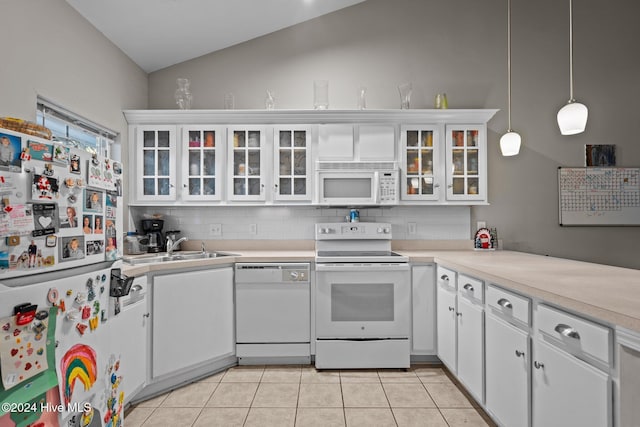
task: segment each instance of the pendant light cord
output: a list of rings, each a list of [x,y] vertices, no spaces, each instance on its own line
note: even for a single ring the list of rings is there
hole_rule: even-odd
[[[575,102],[574,96],[573,83],[573,23],[572,0],[569,0],[569,45],[570,67],[570,96],[569,103]]]
[[[511,0],[508,0],[508,15],[507,20],[508,40],[508,62],[508,122],[508,127],[507,132],[512,132],[511,125]]]

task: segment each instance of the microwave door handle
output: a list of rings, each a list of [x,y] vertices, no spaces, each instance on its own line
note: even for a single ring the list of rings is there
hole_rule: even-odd
[[[375,170],[374,175],[374,203],[379,205],[380,201],[380,181],[379,172]]]

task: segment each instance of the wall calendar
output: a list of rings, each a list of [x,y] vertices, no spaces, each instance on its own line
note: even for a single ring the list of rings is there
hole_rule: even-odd
[[[598,167],[582,167],[578,168],[558,168],[559,196],[559,223],[564,226],[589,225],[640,225],[640,168]]]

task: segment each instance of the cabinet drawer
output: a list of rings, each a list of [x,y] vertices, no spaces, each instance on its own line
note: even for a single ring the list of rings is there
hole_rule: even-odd
[[[493,285],[489,285],[487,288],[487,293],[486,297],[488,305],[496,311],[501,313],[507,318],[515,319],[527,325],[530,325],[530,301],[529,299],[505,290]]]
[[[454,291],[456,290],[456,272],[445,267],[437,266],[437,284]]]
[[[484,285],[483,281],[473,278],[463,274],[459,274],[457,280],[458,288],[460,295],[475,302],[484,303]]]
[[[589,356],[607,365],[611,362],[610,355],[611,329],[566,312],[543,305],[539,305],[536,313],[535,324],[542,334],[553,339],[556,344],[560,343],[565,345],[569,351],[576,354]]]

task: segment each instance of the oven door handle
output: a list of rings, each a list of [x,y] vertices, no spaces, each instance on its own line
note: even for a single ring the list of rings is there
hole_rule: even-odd
[[[408,271],[410,267],[409,263],[330,263],[326,264],[316,264],[316,271],[354,272],[379,271]]]

